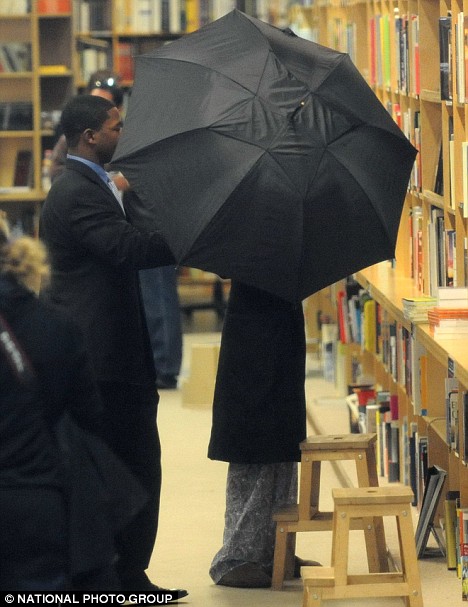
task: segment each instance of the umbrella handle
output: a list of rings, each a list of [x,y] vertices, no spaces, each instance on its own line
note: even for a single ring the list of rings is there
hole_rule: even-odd
[[[305,101],[301,101],[299,106],[295,109],[290,118],[291,121],[294,120],[295,117],[298,111],[305,105]]]

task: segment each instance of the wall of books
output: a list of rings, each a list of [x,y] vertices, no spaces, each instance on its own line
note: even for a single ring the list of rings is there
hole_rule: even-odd
[[[223,16],[235,8],[284,28],[288,23],[288,0],[74,0],[74,15],[75,29],[80,61],[80,81],[86,82],[90,74],[97,69],[112,67],[121,75],[124,84],[131,84],[134,73],[133,57],[187,33],[193,32],[209,22]]]
[[[428,516],[427,504],[423,507],[426,477],[431,470],[441,490],[430,518],[448,549],[447,563],[462,575],[459,535],[454,540],[454,520],[468,519],[468,238],[468,90],[467,86],[468,20],[463,2],[432,0],[325,2],[296,4],[291,11],[292,27],[314,40],[349,53],[381,101],[419,152],[411,177],[401,223],[395,260],[377,265],[357,273],[338,289],[336,300],[339,334],[338,352],[346,358],[346,386],[357,429],[379,432],[379,472],[389,480],[404,482],[413,488],[416,506]],[[463,531],[463,521],[456,532]]]

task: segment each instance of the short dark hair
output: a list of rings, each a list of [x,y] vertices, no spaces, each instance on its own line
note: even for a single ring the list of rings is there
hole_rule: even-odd
[[[74,97],[68,102],[63,110],[61,117],[61,125],[69,146],[76,145],[81,134],[87,129],[99,130],[109,117],[108,113],[115,105],[110,101],[102,97],[90,95],[79,95]]]

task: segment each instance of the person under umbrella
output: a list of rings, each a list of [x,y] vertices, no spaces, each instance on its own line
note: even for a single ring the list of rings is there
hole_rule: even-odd
[[[297,502],[297,463],[300,459],[299,444],[306,436],[305,363],[306,350],[303,312],[301,303],[293,304],[264,291],[233,280],[223,328],[213,407],[213,420],[208,455],[211,459],[229,462],[227,481],[225,524],[223,545],[211,563],[210,574],[215,584],[238,587],[270,587],[275,538],[275,526],[272,515],[277,508]],[[299,577],[301,565],[319,565],[314,561],[304,561],[296,556],[294,576]]]

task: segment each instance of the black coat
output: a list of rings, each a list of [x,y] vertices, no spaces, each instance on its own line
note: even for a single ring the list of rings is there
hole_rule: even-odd
[[[92,433],[100,433],[102,406],[81,332],[68,316],[39,300],[34,295],[5,276],[0,275],[0,310],[21,349],[28,358],[36,379],[26,384],[20,382],[8,365],[4,353],[0,351],[0,488],[6,495],[10,489],[27,488],[31,490],[28,499],[34,504],[36,495],[33,489],[53,488],[58,490],[67,504],[70,575],[74,575],[110,566],[115,555],[114,536],[117,526],[109,514],[109,504],[118,499],[119,514],[129,519],[142,502],[141,490],[114,456],[108,454],[100,441],[90,457],[86,445],[96,443]],[[96,473],[96,467],[106,470],[108,475],[116,471],[111,488],[105,475]],[[76,430],[74,434],[64,430],[67,418],[73,420]],[[24,550],[23,544],[31,540],[20,535],[16,539],[18,551]],[[129,487],[136,492],[129,501],[124,493]],[[72,440],[77,434],[91,437],[84,441]],[[53,528],[44,530],[44,538],[55,533]],[[36,514],[41,521],[41,511]]]
[[[305,338],[303,314],[301,304],[295,306],[263,291],[233,282],[223,329],[213,408],[213,422],[208,455],[212,459],[238,463],[274,463],[300,460],[299,442],[306,437],[305,374]]]
[[[37,388],[34,392],[21,386],[8,367],[4,355],[0,353],[0,486],[5,487],[60,487],[62,483],[60,460],[51,432],[57,421],[66,409],[83,427],[94,429],[98,426],[101,410],[101,403],[94,383],[80,332],[70,320],[40,301],[30,292],[5,277],[0,275],[0,310],[31,362],[37,374]]]
[[[133,227],[123,213],[112,192],[95,172],[80,161],[68,159],[65,170],[53,183],[42,209],[40,225],[40,233],[49,250],[52,268],[52,279],[47,294],[51,301],[66,309],[81,326],[89,346],[95,373],[99,381],[116,381],[141,384],[154,380],[154,368],[150,344],[142,307],[138,279],[138,269],[174,264],[174,257],[158,233],[142,233]]]

